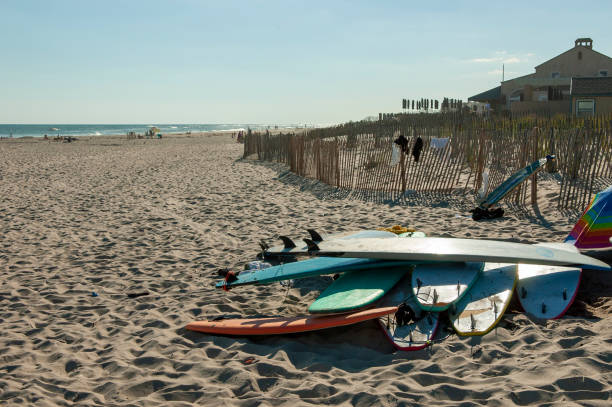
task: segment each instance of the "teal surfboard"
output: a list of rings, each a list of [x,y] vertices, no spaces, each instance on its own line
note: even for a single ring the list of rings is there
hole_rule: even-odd
[[[493,191],[487,195],[487,197],[479,203],[479,207],[483,209],[487,209],[499,202],[502,199],[511,192],[531,175],[542,169],[547,162],[555,159],[555,155],[550,155],[545,158],[537,160],[515,173],[506,180]]]
[[[237,275],[236,281],[221,281],[216,284],[217,288],[229,288],[243,285],[266,284],[287,280],[353,271],[363,270],[371,267],[384,268],[388,266],[409,265],[415,263],[407,261],[382,261],[377,259],[351,258],[341,258],[321,257],[295,262],[293,262],[258,270],[246,270]],[[331,235],[328,239],[338,238],[345,239],[349,239],[365,237],[373,237],[396,238],[394,234],[389,232],[372,230],[367,230],[363,231]],[[409,232],[412,236],[425,237],[424,232]]]
[[[344,274],[330,285],[311,305],[308,310],[311,313],[340,313],[353,311],[368,306],[381,298],[399,282],[403,278],[405,274],[411,270],[412,266],[407,265],[400,267],[391,267],[384,269],[377,267],[359,271],[348,272]]]
[[[374,259],[343,258],[321,257],[300,261],[294,262],[257,270],[246,270],[237,275],[235,281],[221,281],[216,284],[216,288],[230,288],[243,285],[266,284],[287,280],[316,276],[327,274],[333,274],[367,269],[375,266],[379,273],[385,273],[384,269],[388,267],[402,265],[406,266],[415,263],[407,261],[382,261]]]

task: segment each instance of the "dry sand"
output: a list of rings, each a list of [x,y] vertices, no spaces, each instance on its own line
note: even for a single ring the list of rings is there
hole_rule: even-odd
[[[256,256],[259,238],[273,241],[280,233],[299,238],[309,226],[333,233],[398,224],[415,227],[433,236],[484,237],[530,242],[563,239],[576,219],[578,213],[560,213],[554,208],[555,180],[541,183],[540,211],[515,207],[502,219],[475,224],[468,216],[469,201],[414,198],[402,205],[350,196],[339,200],[330,188],[290,175],[281,166],[241,161],[242,147],[227,135],[170,136],[160,140],[127,140],[117,137],[96,137],[66,144],[33,140],[0,140],[0,405],[210,406],[305,405],[337,404],[362,406],[429,405],[610,405],[612,373],[612,292],[609,274],[586,272],[577,301],[563,320],[538,322],[512,308],[497,329],[483,338],[464,339],[453,335],[426,350],[412,353],[393,352],[374,320],[350,327],[304,334],[250,339],[213,336],[184,331],[187,322],[214,316],[291,315],[305,314],[308,305],[331,280],[325,277],[300,280],[289,290],[279,285],[237,288],[228,293],[213,288],[219,267],[241,267]],[[132,299],[125,294],[147,290],[151,295]]]

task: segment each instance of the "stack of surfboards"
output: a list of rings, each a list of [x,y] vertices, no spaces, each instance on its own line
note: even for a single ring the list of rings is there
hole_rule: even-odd
[[[266,335],[301,332],[353,324],[377,318],[381,328],[398,350],[417,350],[427,346],[435,339],[440,320],[447,315],[450,324],[459,335],[483,335],[492,330],[503,316],[515,291],[524,310],[536,318],[559,318],[566,312],[576,295],[582,268],[609,269],[607,264],[579,253],[573,246],[563,243],[534,245],[488,240],[440,238],[430,238],[419,232],[408,233],[399,236],[385,231],[366,231],[334,235],[324,238],[313,229],[303,245],[283,236],[283,245],[275,247],[262,246],[267,255],[284,256],[308,255],[317,257],[258,270],[245,271],[218,283],[216,287],[228,289],[251,284],[268,284],[281,281],[328,274],[340,274],[308,308],[309,315],[294,317],[279,317],[198,321],[187,324],[186,329],[213,334],[238,335]]]

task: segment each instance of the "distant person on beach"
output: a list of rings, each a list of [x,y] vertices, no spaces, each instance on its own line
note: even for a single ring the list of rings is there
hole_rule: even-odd
[[[48,136],[46,133],[44,136],[44,140],[49,140]]]

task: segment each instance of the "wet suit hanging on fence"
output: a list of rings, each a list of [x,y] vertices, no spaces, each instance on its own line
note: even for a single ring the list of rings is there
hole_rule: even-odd
[[[400,134],[398,138],[394,140],[394,143],[398,145],[403,153],[408,153],[408,141],[406,137],[402,134]]]
[[[415,162],[418,162],[420,157],[421,151],[423,148],[423,141],[421,137],[420,136],[416,139],[412,152],[412,154],[414,157]]]

